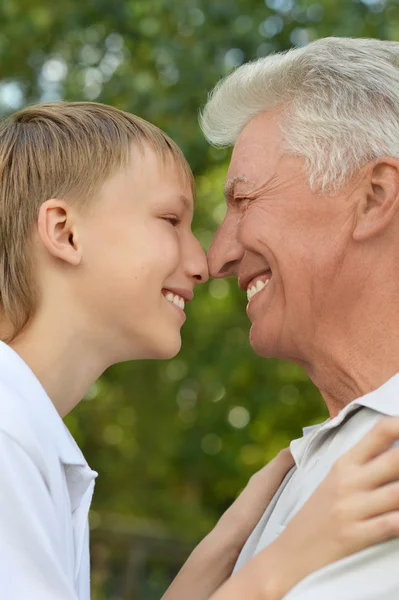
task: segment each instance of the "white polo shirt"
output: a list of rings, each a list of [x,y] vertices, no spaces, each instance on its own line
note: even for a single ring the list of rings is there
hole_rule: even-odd
[[[346,451],[368,433],[373,426],[385,416],[399,416],[399,373],[378,389],[350,403],[333,419],[315,427],[305,428],[303,437],[292,442],[290,446],[296,465],[286,476],[274,498],[248,540],[242,551],[235,568],[236,571],[251,557],[274,541],[327,475],[335,461]],[[399,600],[399,537],[372,547],[330,565],[310,575],[296,586],[286,595],[284,600]]]
[[[40,383],[28,366],[9,346],[0,341],[0,600],[90,600],[90,574],[88,514],[97,473],[91,470],[78,447]]]

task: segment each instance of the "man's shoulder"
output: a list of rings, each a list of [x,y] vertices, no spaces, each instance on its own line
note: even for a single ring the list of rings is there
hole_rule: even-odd
[[[312,573],[304,579],[285,596],[285,600],[344,600],[397,600],[399,596],[399,579],[397,575],[397,567],[399,560],[399,539],[395,538],[368,548],[330,564]]]
[[[291,480],[284,495],[285,500],[289,499],[292,505],[288,521],[300,509],[313,492],[327,475],[334,464],[340,457],[364,437],[377,423],[387,416],[368,407],[360,406],[348,414],[338,425],[332,427],[332,422],[324,424],[321,428],[314,431],[310,440],[300,456],[298,467]]]
[[[386,414],[372,408],[365,406],[359,406],[359,408],[347,417],[337,429],[332,431],[332,438],[328,448],[328,454],[336,459],[351,448],[383,419],[387,417]]]

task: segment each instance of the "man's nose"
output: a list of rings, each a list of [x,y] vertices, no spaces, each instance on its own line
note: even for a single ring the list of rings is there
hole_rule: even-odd
[[[237,238],[237,224],[234,219],[226,217],[217,231],[208,253],[208,264],[210,276],[214,278],[223,278],[237,275],[239,265],[243,255],[243,249]]]

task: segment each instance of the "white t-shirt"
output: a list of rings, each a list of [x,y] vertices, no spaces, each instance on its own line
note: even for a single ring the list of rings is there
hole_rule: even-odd
[[[290,446],[296,465],[287,475],[269,506],[248,540],[241,553],[235,568],[236,571],[255,554],[273,542],[309,498],[328,473],[336,460],[370,431],[373,426],[385,416],[399,416],[399,373],[378,389],[350,403],[334,418],[320,425],[304,429],[304,437],[293,441]],[[285,596],[285,600],[399,600],[399,538],[377,545],[336,562],[310,575],[297,585]]]
[[[0,600],[90,600],[90,572],[88,515],[97,473],[91,470],[78,447],[40,383],[27,365],[9,346],[0,341]]]

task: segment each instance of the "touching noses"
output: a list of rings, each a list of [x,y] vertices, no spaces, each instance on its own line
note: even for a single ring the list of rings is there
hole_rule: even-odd
[[[189,278],[193,280],[194,284],[205,283],[209,278],[208,266],[207,262],[206,255],[199,241],[193,236],[191,238],[189,251],[186,253],[185,270]]]
[[[208,266],[210,276],[214,278],[223,278],[237,275],[239,265],[244,253],[243,249],[237,238],[237,222],[233,215],[231,216],[227,215],[217,231],[208,253]]]

